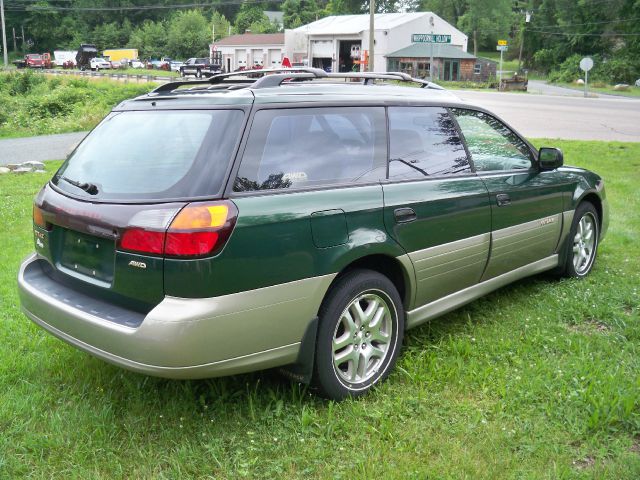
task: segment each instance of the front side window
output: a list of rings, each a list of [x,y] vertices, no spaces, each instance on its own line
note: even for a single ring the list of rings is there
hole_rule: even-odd
[[[471,169],[463,143],[459,135],[454,122],[445,108],[437,107],[389,107],[390,148],[389,179],[394,180],[416,179],[434,175],[439,175],[469,173]]]
[[[386,150],[385,117],[383,108],[356,107],[352,108],[318,108],[263,110],[256,113],[239,170],[234,185],[234,192],[301,188],[344,183],[360,183],[376,181],[386,176]]]
[[[501,122],[489,115],[478,111],[462,109],[452,109],[455,115],[461,130],[464,136],[475,167],[477,171],[496,171],[530,169],[532,165],[532,156],[529,148],[526,143]]]

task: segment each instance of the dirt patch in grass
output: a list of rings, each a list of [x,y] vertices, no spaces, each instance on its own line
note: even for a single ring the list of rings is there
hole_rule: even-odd
[[[595,458],[591,456],[587,456],[583,458],[572,462],[574,467],[577,469],[582,470],[590,468],[594,466],[595,464]]]
[[[574,324],[567,326],[568,330],[574,333],[581,333],[586,335],[597,334],[607,334],[611,329],[611,327],[605,323],[596,319],[587,319],[584,323],[578,324]]]

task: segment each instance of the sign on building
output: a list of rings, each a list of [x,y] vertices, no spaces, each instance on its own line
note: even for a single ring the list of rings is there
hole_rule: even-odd
[[[447,44],[451,43],[451,35],[433,34],[412,34],[412,43],[443,43]]]

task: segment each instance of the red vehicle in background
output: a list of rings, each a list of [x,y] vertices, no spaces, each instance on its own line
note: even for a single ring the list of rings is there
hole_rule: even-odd
[[[26,54],[22,60],[18,60],[14,62],[17,68],[41,68],[39,69],[51,68],[51,57],[49,53],[45,53],[41,54]]]

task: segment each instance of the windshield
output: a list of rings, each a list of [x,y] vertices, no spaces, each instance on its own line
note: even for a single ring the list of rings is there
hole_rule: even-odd
[[[33,55],[28,55],[29,58],[35,60],[40,60],[41,58],[41,56],[36,54],[31,54]]]
[[[102,58],[94,58],[93,61],[96,62],[106,62],[106,60]]]
[[[243,112],[238,110],[123,112],[111,114],[87,137],[56,173],[51,182],[60,189],[73,195],[99,201],[136,200],[161,200],[210,196],[217,195],[222,188],[225,174],[240,132]]]

